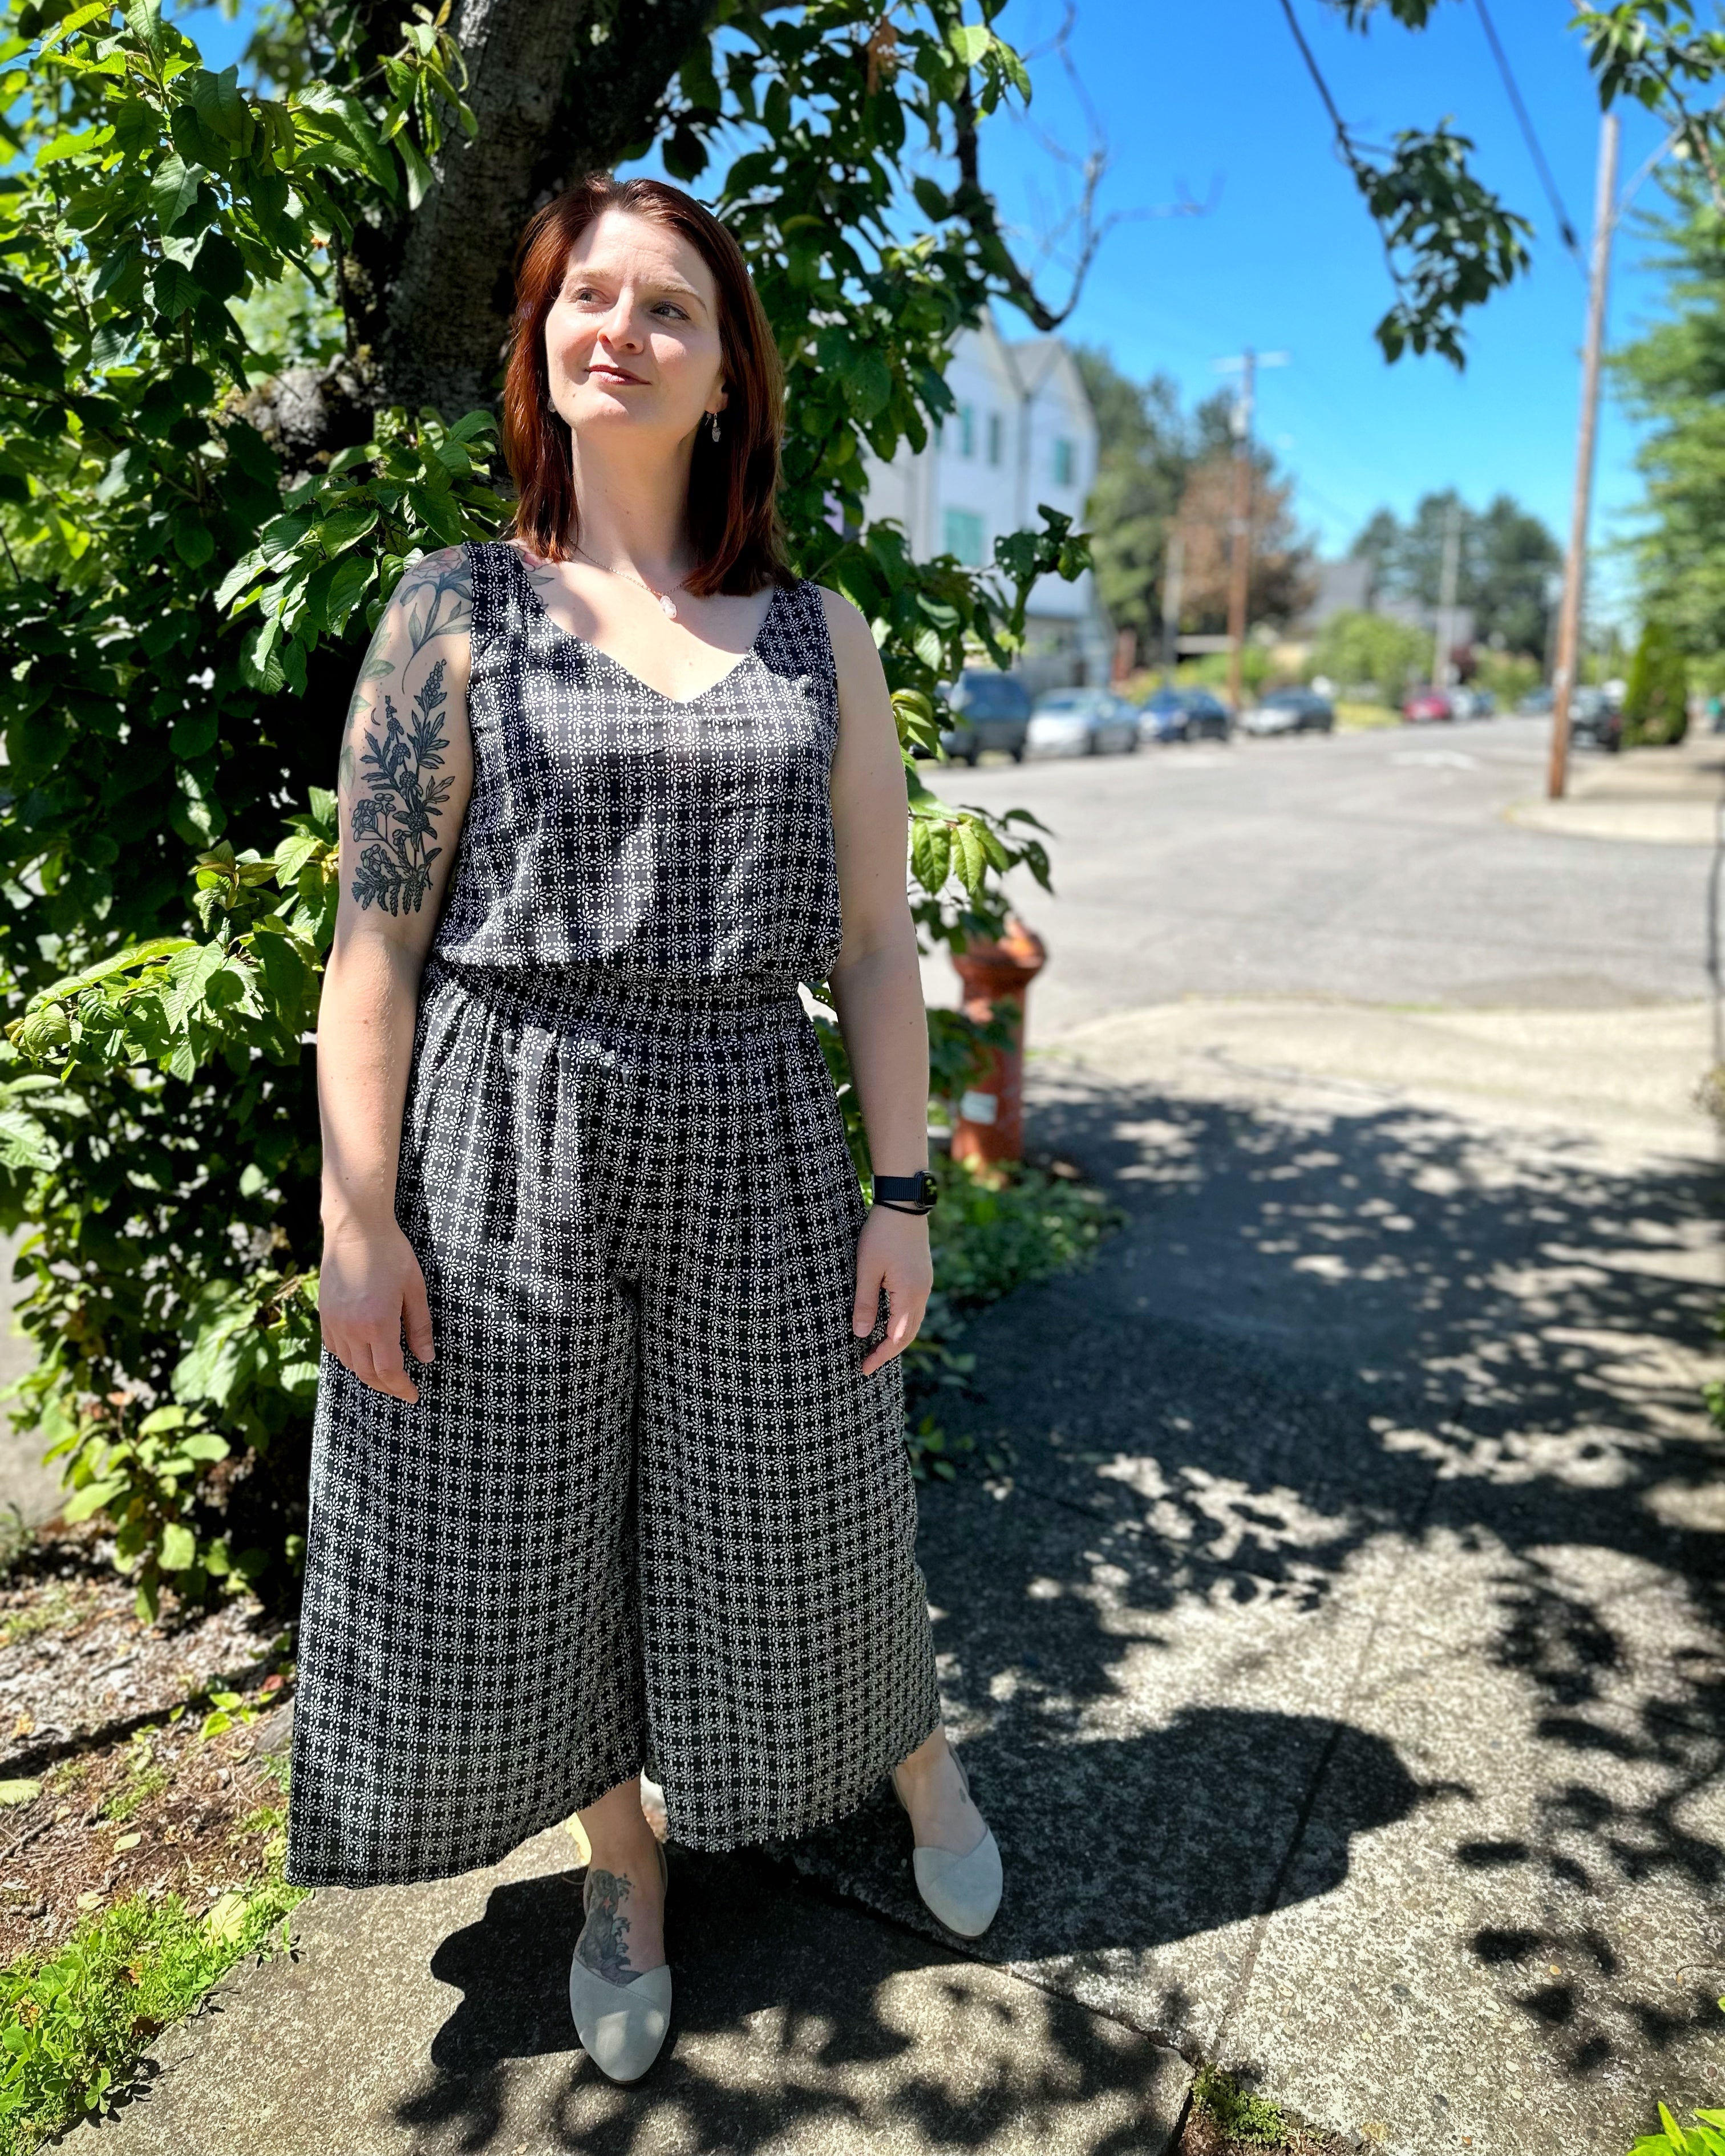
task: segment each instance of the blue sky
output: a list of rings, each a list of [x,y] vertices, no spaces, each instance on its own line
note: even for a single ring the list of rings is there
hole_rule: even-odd
[[[1294,0],[1298,17],[1346,119],[1369,141],[1447,116],[1476,143],[1476,169],[1536,226],[1532,274],[1473,316],[1465,373],[1431,357],[1385,366],[1370,331],[1389,302],[1381,249],[1349,177],[1335,157],[1320,101],[1274,0],[1080,0],[1071,57],[1111,145],[1102,206],[1123,212],[1173,202],[1181,182],[1199,200],[1220,182],[1213,215],[1122,223],[1106,239],[1067,333],[1106,346],[1129,373],[1169,372],[1191,399],[1221,382],[1214,362],[1245,345],[1289,352],[1290,364],[1260,376],[1259,428],[1299,480],[1298,508],[1328,548],[1341,548],[1379,503],[1405,515],[1423,491],[1454,485],[1472,502],[1508,490],[1564,536],[1570,509],[1584,281],[1563,246],[1471,0],[1443,0],[1426,31],[1411,35],[1385,16],[1362,37],[1315,0]],[[1569,216],[1586,244],[1591,232],[1599,108],[1562,0],[1496,0],[1491,13]],[[1056,199],[1057,169],[1029,126],[996,120],[985,136],[985,177],[1023,231],[1036,229],[1039,204]],[[1607,402],[1596,473],[1594,543],[1622,529],[1638,495],[1631,425]],[[1643,264],[1651,244],[1629,221],[1619,232],[1608,334],[1621,339],[1659,311],[1660,283]],[[1087,126],[1056,63],[1037,68],[1032,110],[1042,132],[1081,149]],[[1022,50],[1048,38],[1061,20],[1060,0],[1011,0],[999,27]],[[1626,181],[1661,141],[1656,124],[1639,109],[1625,111],[1620,173]],[[1635,198],[1639,207],[1661,201],[1651,181]]]
[[[1067,333],[1106,347],[1130,374],[1170,373],[1190,401],[1224,381],[1214,362],[1246,345],[1289,353],[1289,364],[1260,376],[1259,429],[1298,481],[1297,511],[1327,551],[1339,551],[1382,503],[1405,515],[1424,491],[1453,485],[1479,505],[1502,490],[1517,496],[1563,537],[1568,518],[1584,298],[1583,278],[1565,251],[1487,46],[1475,0],[1440,0],[1430,29],[1412,35],[1384,17],[1368,35],[1350,34],[1318,0],[1293,3],[1344,116],[1367,140],[1448,116],[1477,143],[1476,168],[1536,224],[1532,274],[1473,316],[1465,373],[1432,357],[1385,366],[1370,331],[1389,299],[1380,251],[1276,0],[1078,0],[1070,56],[1111,151],[1101,208],[1127,213],[1216,192],[1210,215],[1123,220],[1105,239]],[[1563,0],[1495,0],[1492,14],[1571,219],[1586,243],[1591,224],[1599,115]],[[1030,122],[1000,115],[984,129],[984,176],[1029,250],[1067,183],[1045,136],[1082,151],[1089,126],[1056,59],[1038,63]],[[1637,497],[1633,429],[1607,398],[1599,444],[1594,535],[1596,547],[1625,528]],[[1651,244],[1630,220],[1619,233],[1609,333],[1620,340],[1658,311],[1660,285],[1645,264]],[[1062,19],[1063,0],[1009,0],[999,27],[1023,51],[1049,40]],[[244,29],[208,8],[178,18],[218,67],[239,50]],[[1648,115],[1625,110],[1621,175],[1633,174],[1660,139]],[[1599,580],[1602,599],[1622,581],[1608,565]],[[1659,203],[1651,182],[1637,203]]]

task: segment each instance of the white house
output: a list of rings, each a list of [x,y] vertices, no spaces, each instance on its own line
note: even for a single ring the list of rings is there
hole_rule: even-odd
[[[1066,513],[1078,526],[1097,464],[1097,426],[1078,371],[1067,346],[1051,336],[1008,343],[987,315],[978,329],[962,332],[945,377],[958,407],[927,449],[917,454],[904,444],[890,465],[868,456],[867,516],[899,521],[914,555],[924,558],[947,552],[971,567],[992,564],[994,539],[1037,524],[1040,502]],[[1080,681],[1107,682],[1111,655],[1111,632],[1088,572],[1071,584],[1053,576],[1041,578],[1031,594],[1023,671],[1032,690]]]

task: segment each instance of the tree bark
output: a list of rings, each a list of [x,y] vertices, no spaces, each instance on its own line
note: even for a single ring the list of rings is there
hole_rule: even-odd
[[[450,23],[470,70],[466,95],[479,126],[471,141],[453,126],[434,167],[438,182],[413,213],[402,206],[359,228],[341,262],[341,293],[355,355],[367,362],[375,403],[435,407],[448,420],[495,402],[512,302],[511,260],[519,234],[531,213],[581,173],[641,152],[655,136],[659,105],[679,67],[706,38],[715,0],[459,0]],[[374,51],[395,49],[400,0],[375,0],[364,9]]]

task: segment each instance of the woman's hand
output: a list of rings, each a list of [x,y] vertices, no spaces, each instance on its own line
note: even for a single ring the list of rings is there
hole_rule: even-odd
[[[856,1286],[852,1322],[854,1336],[864,1339],[875,1329],[880,1291],[884,1286],[890,1299],[890,1318],[886,1335],[862,1363],[862,1373],[868,1374],[901,1354],[918,1334],[933,1280],[927,1218],[874,1205],[865,1219],[858,1241]]]
[[[417,1255],[394,1219],[373,1229],[352,1226],[326,1230],[320,1278],[319,1309],[323,1342],[341,1363],[372,1389],[415,1404],[418,1389],[405,1371],[402,1338],[404,1326],[409,1351],[424,1364],[435,1360],[427,1289]]]

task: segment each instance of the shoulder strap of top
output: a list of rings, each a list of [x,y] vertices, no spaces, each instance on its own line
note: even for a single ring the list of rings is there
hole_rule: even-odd
[[[836,698],[837,690],[836,668],[821,588],[812,580],[799,579],[783,594],[788,624],[803,665]]]
[[[509,588],[510,557],[514,552],[505,541],[478,542],[465,542],[463,549],[467,559],[472,596],[471,615],[471,643],[475,663],[500,634],[507,634],[512,593]]]

